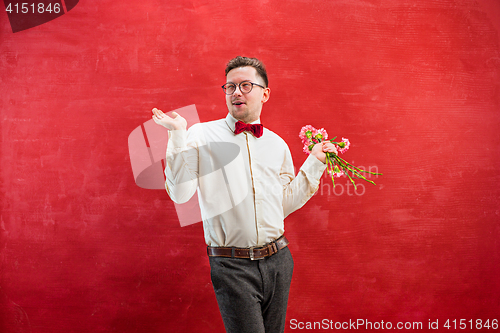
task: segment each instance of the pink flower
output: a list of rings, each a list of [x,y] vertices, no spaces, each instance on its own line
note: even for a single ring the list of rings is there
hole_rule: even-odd
[[[310,153],[310,151],[307,144],[305,146],[304,144],[303,151],[303,152],[307,154],[308,156]]]
[[[349,149],[350,145],[350,143],[348,139],[346,138],[342,138],[342,142],[340,142],[338,146],[339,146],[340,149],[338,151],[343,154],[344,153]]]
[[[300,130],[299,136],[304,144],[309,145],[311,142],[312,137],[313,139],[313,133],[318,130],[315,129],[315,128],[310,125],[305,125],[307,126],[302,127],[301,132]]]
[[[333,169],[328,169],[328,174],[336,178],[343,176],[344,174],[343,170],[341,170],[336,164]]]
[[[316,138],[319,142],[327,140],[328,136],[328,134],[324,128],[320,128],[322,129],[314,129],[313,133],[312,133],[314,138]]]
[[[344,175],[344,173],[342,171],[337,173],[333,172],[330,170],[328,170],[328,173],[329,175],[335,177],[333,178],[338,178]]]

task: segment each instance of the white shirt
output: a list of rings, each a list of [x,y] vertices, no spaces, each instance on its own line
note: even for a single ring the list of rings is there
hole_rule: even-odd
[[[261,137],[256,139],[249,131],[234,135],[236,119],[229,114],[225,119],[195,124],[187,130],[170,131],[166,157],[166,191],[175,203],[186,203],[197,190],[204,230],[206,244],[210,246],[243,247],[261,246],[278,238],[284,233],[284,218],[304,205],[312,196],[319,187],[319,180],[327,166],[311,154],[306,160],[295,178],[293,162],[288,146],[277,134],[265,128]]]

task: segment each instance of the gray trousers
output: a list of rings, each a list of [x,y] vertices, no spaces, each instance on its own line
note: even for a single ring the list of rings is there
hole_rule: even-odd
[[[289,291],[293,270],[293,258],[287,246],[270,257],[259,260],[252,261],[248,259],[217,257],[209,257],[211,269],[211,279],[222,318],[227,333],[283,333],[285,328],[287,304]]]

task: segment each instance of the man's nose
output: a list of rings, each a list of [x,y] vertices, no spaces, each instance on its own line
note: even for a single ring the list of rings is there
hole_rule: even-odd
[[[241,90],[240,89],[239,85],[236,85],[235,88],[235,90],[232,95],[236,95],[241,96],[242,94]]]

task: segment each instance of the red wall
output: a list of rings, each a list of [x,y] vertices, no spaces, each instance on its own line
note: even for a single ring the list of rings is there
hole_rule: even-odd
[[[222,90],[225,62],[237,55],[257,56],[266,63],[270,77],[271,99],[263,108],[262,122],[288,142],[297,167],[306,159],[297,133],[304,124],[327,128],[329,134],[347,137],[353,144],[345,159],[385,174],[355,193],[343,178],[333,192],[326,177],[318,194],[303,208],[286,219],[285,225],[295,263],[287,319],[299,322],[330,320],[340,323],[362,319],[374,322],[422,322],[424,329],[437,320],[441,332],[447,319],[484,320],[500,319],[500,175],[500,37],[500,4],[497,0],[235,1],[108,1],[81,1],[66,14],[39,26],[13,33],[6,12],[0,12],[1,204],[0,332],[222,332],[223,326],[212,290],[201,222],[181,228],[172,202],[164,191],[142,189],[134,183],[127,140],[133,130],[148,120],[153,106],[168,111],[195,103],[201,122],[221,118],[227,114]],[[300,331],[288,323],[286,332]]]

